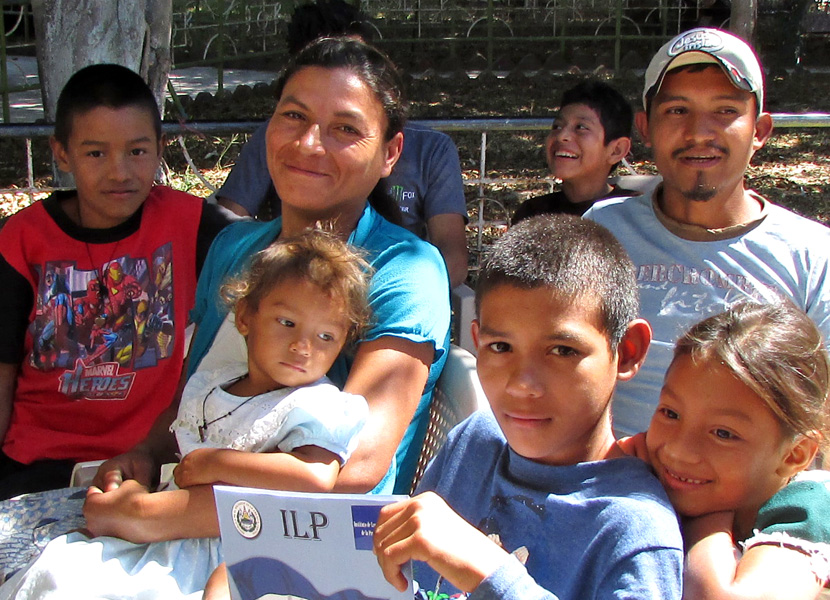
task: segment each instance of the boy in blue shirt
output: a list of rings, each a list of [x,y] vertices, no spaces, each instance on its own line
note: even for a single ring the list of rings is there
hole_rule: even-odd
[[[638,192],[622,188],[608,181],[609,176],[630,151],[633,114],[631,106],[618,90],[603,82],[585,81],[563,92],[559,110],[546,141],[546,156],[551,175],[562,181],[560,190],[524,201],[513,215],[512,223],[540,214],[566,213],[580,216],[598,200],[616,197],[637,196]]]
[[[470,594],[469,598],[550,598],[586,600],[592,598],[680,598],[683,550],[677,519],[659,483],[647,469],[622,455],[611,430],[610,403],[616,381],[633,378],[643,361],[650,341],[650,326],[638,314],[637,290],[632,264],[617,240],[605,229],[573,216],[552,215],[532,218],[513,228],[495,244],[479,275],[473,336],[478,350],[478,372],[493,413],[477,412],[454,430],[420,482],[420,496],[383,508],[374,535],[375,552],[387,579],[401,591],[408,585],[399,568],[410,559],[416,559],[415,574],[423,598],[437,598],[439,594]]]

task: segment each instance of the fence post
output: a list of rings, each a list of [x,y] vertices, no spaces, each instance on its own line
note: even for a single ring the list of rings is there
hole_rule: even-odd
[[[483,246],[484,212],[484,180],[486,169],[486,158],[487,132],[486,130],[481,133],[480,153],[479,192],[478,225],[477,250],[480,252]]]
[[[621,51],[621,28],[623,12],[623,0],[617,0],[616,20],[615,29],[614,60],[614,69],[615,73],[619,73],[620,69]]]
[[[731,9],[729,29],[738,36],[747,41],[750,45],[754,45],[753,41],[757,16],[758,5],[756,0],[733,0]]]
[[[226,16],[225,11],[225,0],[221,0],[219,4],[218,44],[219,62],[217,68],[217,78],[218,86],[217,88],[220,93],[223,89],[224,53],[224,40],[225,20]]]
[[[494,66],[493,59],[493,28],[494,6],[494,0],[488,0],[487,7],[487,60],[488,70],[492,71]]]
[[[0,85],[2,85],[2,107],[3,123],[10,123],[10,102],[8,78],[6,59],[6,48],[5,13],[3,9],[0,20]]]

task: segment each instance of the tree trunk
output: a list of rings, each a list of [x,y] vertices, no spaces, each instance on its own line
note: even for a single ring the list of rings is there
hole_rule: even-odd
[[[170,46],[172,15],[172,0],[132,0],[125,2],[94,0],[32,0],[40,83],[46,120],[54,123],[56,103],[61,90],[71,75],[82,67],[98,63],[116,63],[127,67],[141,74],[153,90],[162,111],[168,73],[171,61]],[[57,173],[60,185],[72,185],[61,174]]]
[[[730,29],[732,32],[746,41],[751,45],[754,45],[754,36],[757,20],[758,0],[732,0],[730,23]]]
[[[164,101],[169,72],[171,68],[172,0],[146,0],[145,18],[147,26],[147,33],[140,73],[145,78],[156,97],[160,110],[164,115]]]

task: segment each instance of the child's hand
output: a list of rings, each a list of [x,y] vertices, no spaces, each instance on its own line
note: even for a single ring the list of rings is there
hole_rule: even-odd
[[[197,485],[217,483],[221,481],[216,477],[216,465],[221,454],[228,450],[216,448],[201,448],[192,451],[182,458],[173,473],[176,485],[180,488],[185,488]]]
[[[617,443],[621,450],[626,454],[640,459],[650,464],[650,459],[646,442],[646,432],[641,432],[629,437],[619,439]]]
[[[406,590],[407,582],[401,571],[401,566],[411,559],[424,561],[457,588],[466,592],[472,592],[482,580],[495,571],[510,555],[457,514],[437,495],[428,491],[414,498],[385,506],[381,511],[374,535],[374,551],[386,579],[401,592]]]

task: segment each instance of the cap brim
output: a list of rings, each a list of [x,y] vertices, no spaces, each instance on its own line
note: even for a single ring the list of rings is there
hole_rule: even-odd
[[[698,51],[693,50],[680,54],[667,63],[659,77],[653,86],[644,95],[644,101],[646,95],[653,89],[655,96],[659,91],[666,74],[672,70],[685,66],[699,64],[713,64],[719,66],[733,85],[739,89],[752,93],[757,96],[757,90],[752,89],[745,77],[740,77],[736,79],[737,73],[733,73],[730,69],[730,65],[719,58],[706,52]]]

